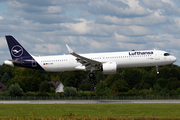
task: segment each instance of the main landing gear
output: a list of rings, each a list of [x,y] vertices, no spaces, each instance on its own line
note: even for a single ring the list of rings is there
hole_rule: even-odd
[[[88,76],[89,77],[88,80],[91,85],[91,91],[95,91],[96,83],[96,77],[95,73],[91,71]]]
[[[89,79],[95,79],[95,74],[93,72],[95,69],[95,67],[91,67],[91,72],[89,74]]]
[[[156,68],[157,76],[159,74],[158,67],[157,65]]]
[[[92,79],[96,78],[95,77],[95,74],[92,72],[89,73],[89,78]]]

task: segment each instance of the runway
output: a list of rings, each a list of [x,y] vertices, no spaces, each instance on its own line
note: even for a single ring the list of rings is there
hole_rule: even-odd
[[[129,103],[133,103],[131,104],[136,103],[136,104],[139,103],[139,104],[146,103],[160,103],[158,104],[163,103],[180,103],[180,100],[34,100],[28,101],[30,100],[26,101],[24,100],[20,101],[22,100],[18,101],[14,100],[15,101],[0,101],[0,104],[98,104],[98,103],[100,104],[105,103],[109,104],[113,104],[120,103],[118,104]]]

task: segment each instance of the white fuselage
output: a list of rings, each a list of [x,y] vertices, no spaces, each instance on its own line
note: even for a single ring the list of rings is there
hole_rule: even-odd
[[[156,68],[157,74],[159,74],[158,70],[158,66],[171,64],[175,62],[176,61],[176,57],[172,56],[168,53],[164,51],[156,50],[133,51],[121,52],[98,53],[86,54],[79,54],[75,53],[66,43],[66,46],[70,54],[70,55],[45,56],[39,57],[33,56],[26,51],[24,48],[13,36],[7,34],[6,38],[12,59],[5,60],[3,64],[14,66],[26,68],[36,70],[43,70],[52,72],[65,71],[87,70],[90,70],[91,72],[89,75],[89,77],[94,79],[94,76],[92,72],[95,70],[99,70],[103,72],[103,74],[116,74],[117,72],[117,68],[132,67],[157,66]]]
[[[146,50],[144,51],[136,51],[120,52],[100,53],[84,54],[80,54],[81,56],[97,61],[104,63],[109,62],[116,62],[117,64],[117,68],[134,67],[156,66],[158,66],[170,64],[174,63],[176,61],[176,57],[169,55],[167,52],[158,50]],[[37,57],[33,56],[33,57],[42,68],[46,71],[50,71],[54,72],[61,71],[69,71],[82,70],[86,70],[85,66],[82,66],[82,64],[78,62],[74,56],[70,55],[59,55],[57,56],[45,56]]]

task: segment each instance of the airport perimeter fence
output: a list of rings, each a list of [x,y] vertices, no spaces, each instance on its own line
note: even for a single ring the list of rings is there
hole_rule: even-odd
[[[158,100],[171,99],[180,99],[180,95],[176,96],[175,95],[173,96],[168,96],[170,95],[165,96],[161,96],[157,95],[158,96],[150,95],[147,95],[143,96],[85,96],[79,97],[75,96],[71,97],[63,97],[57,96],[53,97],[45,96],[18,96],[14,97],[10,96],[0,96],[0,100],[155,100],[160,99]]]

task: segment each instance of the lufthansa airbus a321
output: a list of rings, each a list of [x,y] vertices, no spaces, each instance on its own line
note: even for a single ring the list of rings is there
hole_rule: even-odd
[[[66,46],[70,54],[71,55],[67,55],[45,56],[34,56],[27,52],[19,42],[12,36],[8,35],[6,38],[12,59],[5,60],[3,64],[14,66],[32,69],[36,70],[40,70],[52,72],[67,71],[75,71],[82,70],[86,71],[87,70],[91,71],[89,75],[90,79],[94,77],[93,71],[95,70],[99,70],[108,75],[109,74],[116,74],[118,68],[135,67],[141,67],[156,66],[157,74],[159,74],[158,70],[158,66],[166,65],[174,63],[176,61],[176,57],[172,56],[168,52],[159,50],[147,50],[139,51],[117,52],[99,53],[83,54],[79,54],[75,53],[67,44]]]

